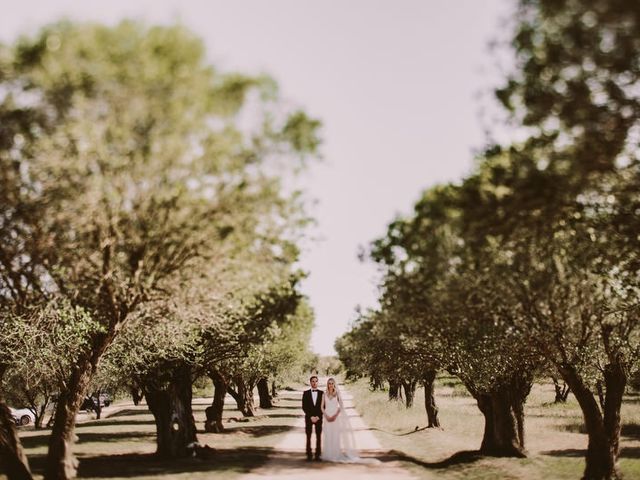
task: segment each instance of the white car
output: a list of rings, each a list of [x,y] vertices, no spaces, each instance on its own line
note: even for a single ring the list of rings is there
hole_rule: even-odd
[[[21,425],[23,426],[31,424],[35,422],[35,415],[27,408],[21,408],[17,409],[9,407],[12,415],[17,425]]]

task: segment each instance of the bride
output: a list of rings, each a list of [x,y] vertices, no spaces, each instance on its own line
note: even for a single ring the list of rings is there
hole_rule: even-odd
[[[361,463],[365,461],[358,456],[355,447],[355,441],[354,434],[339,391],[333,378],[329,378],[327,382],[327,389],[325,393],[322,397],[321,408],[324,418],[322,460],[334,462],[357,463]]]

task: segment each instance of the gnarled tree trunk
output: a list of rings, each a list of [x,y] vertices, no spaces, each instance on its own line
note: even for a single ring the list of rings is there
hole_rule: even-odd
[[[96,419],[101,419],[102,409],[102,402],[100,398],[101,390],[98,390],[91,396],[92,400],[95,398],[97,399],[97,403],[96,401],[93,402],[94,406],[94,410],[96,414]]]
[[[227,391],[227,383],[224,377],[217,371],[213,370],[209,374],[214,386],[214,392],[212,405],[205,410],[206,415],[205,428],[205,432],[220,433],[224,432],[224,428],[222,420],[224,407],[224,401]]]
[[[166,388],[158,388],[153,385],[148,386],[146,393],[147,402],[155,420],[157,435],[157,448],[156,453],[164,458],[180,458],[190,456],[197,442],[196,428],[192,410],[192,384],[191,371],[188,366],[180,366],[172,370]]]
[[[246,381],[242,376],[238,375],[233,378],[237,388],[237,394],[235,398],[237,403],[238,408],[242,413],[244,417],[251,417],[255,416],[256,412],[253,395],[254,384],[250,381]]]
[[[584,480],[606,480],[620,478],[617,466],[619,451],[619,441],[621,425],[620,420],[620,410],[627,379],[624,366],[620,360],[606,364],[604,372],[604,413],[602,412],[594,394],[573,366],[559,366],[559,371],[571,389],[581,408],[588,436],[588,442]]]
[[[63,480],[75,478],[77,473],[78,461],[73,454],[72,449],[75,442],[75,428],[76,416],[80,408],[94,371],[94,364],[93,359],[81,359],[74,368],[67,384],[67,389],[59,394],[56,406],[52,431],[50,438],[44,477],[47,480]]]
[[[269,384],[267,378],[264,377],[257,381],[257,387],[259,398],[259,404],[260,408],[267,409],[273,408],[273,404],[269,389]]]
[[[473,394],[485,419],[485,427],[480,452],[485,455],[503,457],[526,457],[524,430],[524,404],[531,388],[531,380],[523,378],[512,378],[509,382],[495,388],[490,393],[479,393]]]
[[[0,473],[6,474],[9,480],[31,480],[32,478],[28,462],[17,433],[15,422],[8,407],[0,399]]]
[[[436,370],[430,370],[425,373],[423,380],[425,400],[425,408],[428,419],[428,428],[440,428],[440,423],[438,417],[438,410],[435,398],[435,386]]]
[[[566,403],[568,396],[570,392],[570,388],[565,381],[561,387],[559,380],[555,376],[551,376],[552,380],[554,384],[555,396],[554,403]]]
[[[147,402],[155,420],[157,435],[157,455],[166,458],[182,458],[192,455],[197,442],[196,427],[192,409],[192,384],[191,371],[188,366],[181,366],[174,369],[170,374],[170,378],[167,387],[162,389],[150,384],[146,390]]]
[[[400,383],[394,379],[388,379],[389,386],[388,397],[389,395],[389,400],[397,400],[401,398],[400,385]]]
[[[128,387],[129,392],[132,398],[132,400],[135,406],[138,406],[144,397],[144,387],[141,383],[139,379],[136,377],[130,380]]]
[[[406,408],[411,408],[413,405],[417,384],[417,380],[402,380],[401,384],[405,392],[405,404]]]

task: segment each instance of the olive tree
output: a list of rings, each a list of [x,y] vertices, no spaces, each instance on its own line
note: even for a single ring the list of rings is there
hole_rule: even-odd
[[[144,27],[129,21],[113,27],[85,24],[58,23],[44,28],[34,36],[21,38],[8,51],[9,60],[3,62],[1,110],[3,125],[0,158],[7,195],[3,195],[3,235],[12,240],[2,246],[2,299],[17,307],[58,295],[81,307],[100,328],[90,335],[88,346],[75,357],[63,390],[59,394],[45,472],[45,478],[74,478],[77,464],[72,452],[75,415],[102,356],[125,325],[141,306],[172,290],[183,271],[195,267],[194,260],[207,256],[212,262],[220,246],[239,223],[252,216],[265,190],[274,189],[274,182],[265,181],[264,163],[275,158],[282,166],[313,149],[317,123],[298,111],[289,118],[266,113],[277,102],[272,82],[265,79],[220,73],[206,63],[202,42],[181,27]],[[243,131],[235,120],[250,91],[263,92],[261,107],[255,115],[260,128]]]

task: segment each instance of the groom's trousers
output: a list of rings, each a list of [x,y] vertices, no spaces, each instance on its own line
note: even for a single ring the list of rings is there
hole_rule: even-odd
[[[314,424],[311,421],[310,417],[305,417],[306,446],[306,450],[307,456],[312,456],[311,443],[312,431],[315,427],[316,444],[315,457],[320,457],[321,453],[321,445],[322,425],[322,421],[319,421]]]

